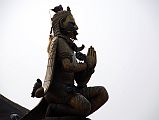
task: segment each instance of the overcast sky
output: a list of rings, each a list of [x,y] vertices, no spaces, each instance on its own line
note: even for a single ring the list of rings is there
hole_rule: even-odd
[[[93,120],[159,120],[159,71],[159,0],[1,0],[0,3],[0,80],[0,93],[17,103],[29,109],[31,109],[36,106],[40,99],[32,98],[30,97],[33,86],[37,78],[44,80],[47,63],[47,49],[50,26],[50,20],[49,9],[60,4],[66,9],[67,6],[70,6],[73,15],[79,28],[78,33],[79,31],[77,45],[85,44],[86,47],[84,51],[85,53],[89,46],[93,45],[97,52],[98,60],[96,70],[89,83],[89,86],[93,86],[100,85],[105,86],[108,91],[110,98],[107,103],[90,117]]]

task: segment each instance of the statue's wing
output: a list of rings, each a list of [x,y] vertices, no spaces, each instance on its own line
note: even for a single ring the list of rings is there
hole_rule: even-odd
[[[53,79],[51,78],[53,78],[54,70],[54,65],[56,53],[57,43],[57,37],[54,37],[51,42],[50,46],[49,47],[49,55],[47,69],[45,79],[43,84],[44,92],[45,93],[46,93]],[[38,120],[44,118],[45,112],[46,114],[46,110],[48,106],[47,100],[46,102],[45,98],[42,98],[39,104],[34,108],[27,114],[23,117],[22,116],[21,120]]]
[[[57,42],[57,37],[54,37],[51,42],[49,49],[48,53],[49,51],[49,55],[48,62],[46,73],[45,79],[43,84],[44,92],[45,93],[46,93],[49,87],[51,82],[52,82],[53,78],[54,68],[55,58],[56,54]]]

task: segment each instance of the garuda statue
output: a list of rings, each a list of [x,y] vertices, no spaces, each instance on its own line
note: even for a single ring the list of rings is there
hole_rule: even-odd
[[[48,62],[46,74],[45,79],[43,85],[39,78],[34,86],[32,94],[32,97],[42,98],[39,104],[20,120],[38,120],[57,117],[73,116],[76,117],[85,118],[94,112],[102,106],[108,99],[108,94],[105,88],[101,86],[87,87],[87,84],[91,77],[94,72],[95,67],[97,59],[96,58],[96,51],[91,45],[86,55],[79,51],[83,50],[84,46],[78,47],[73,41],[77,39],[76,37],[78,28],[72,15],[69,7],[67,7],[67,10],[63,10],[63,7],[60,5],[51,10],[55,11],[55,15],[51,18],[52,22],[51,34],[53,31],[53,35],[50,35],[50,42],[48,48]],[[75,82],[78,84],[75,86]]]

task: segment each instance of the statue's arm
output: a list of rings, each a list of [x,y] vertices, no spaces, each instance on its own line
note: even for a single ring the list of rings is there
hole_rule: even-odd
[[[66,58],[64,59],[62,59],[62,65],[64,70],[68,72],[74,72],[74,73],[82,71],[86,69],[87,69],[87,64],[85,63],[74,63],[69,60],[71,59]]]
[[[87,63],[88,68],[86,70],[76,73],[75,76],[76,83],[78,84],[78,87],[85,87],[90,79],[92,75],[94,72],[94,71],[96,64],[97,60],[96,56],[96,52],[94,48],[92,46],[88,49],[87,56],[84,57],[86,57],[84,61],[86,62],[84,63]]]
[[[94,72],[94,69],[89,69],[79,72],[75,73],[75,80],[77,84],[78,87],[82,88],[86,86],[87,86],[87,84],[89,81],[91,77]]]
[[[87,64],[85,63],[77,63],[75,59],[74,57],[73,59],[72,51],[71,53],[70,48],[67,43],[63,39],[59,38],[58,43],[57,52],[58,60],[61,61],[62,67],[64,71],[69,72],[74,72],[74,73],[82,71],[87,69]]]

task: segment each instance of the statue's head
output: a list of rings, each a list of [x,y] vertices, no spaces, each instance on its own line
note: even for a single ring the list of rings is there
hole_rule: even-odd
[[[71,15],[71,11],[69,7],[67,7],[67,10],[63,10],[62,6],[60,5],[58,6],[53,9],[52,9],[55,13],[55,14],[52,18],[52,23],[53,31],[55,36],[62,35],[64,35],[70,38],[75,40],[76,38],[78,28],[76,24],[72,14]]]

